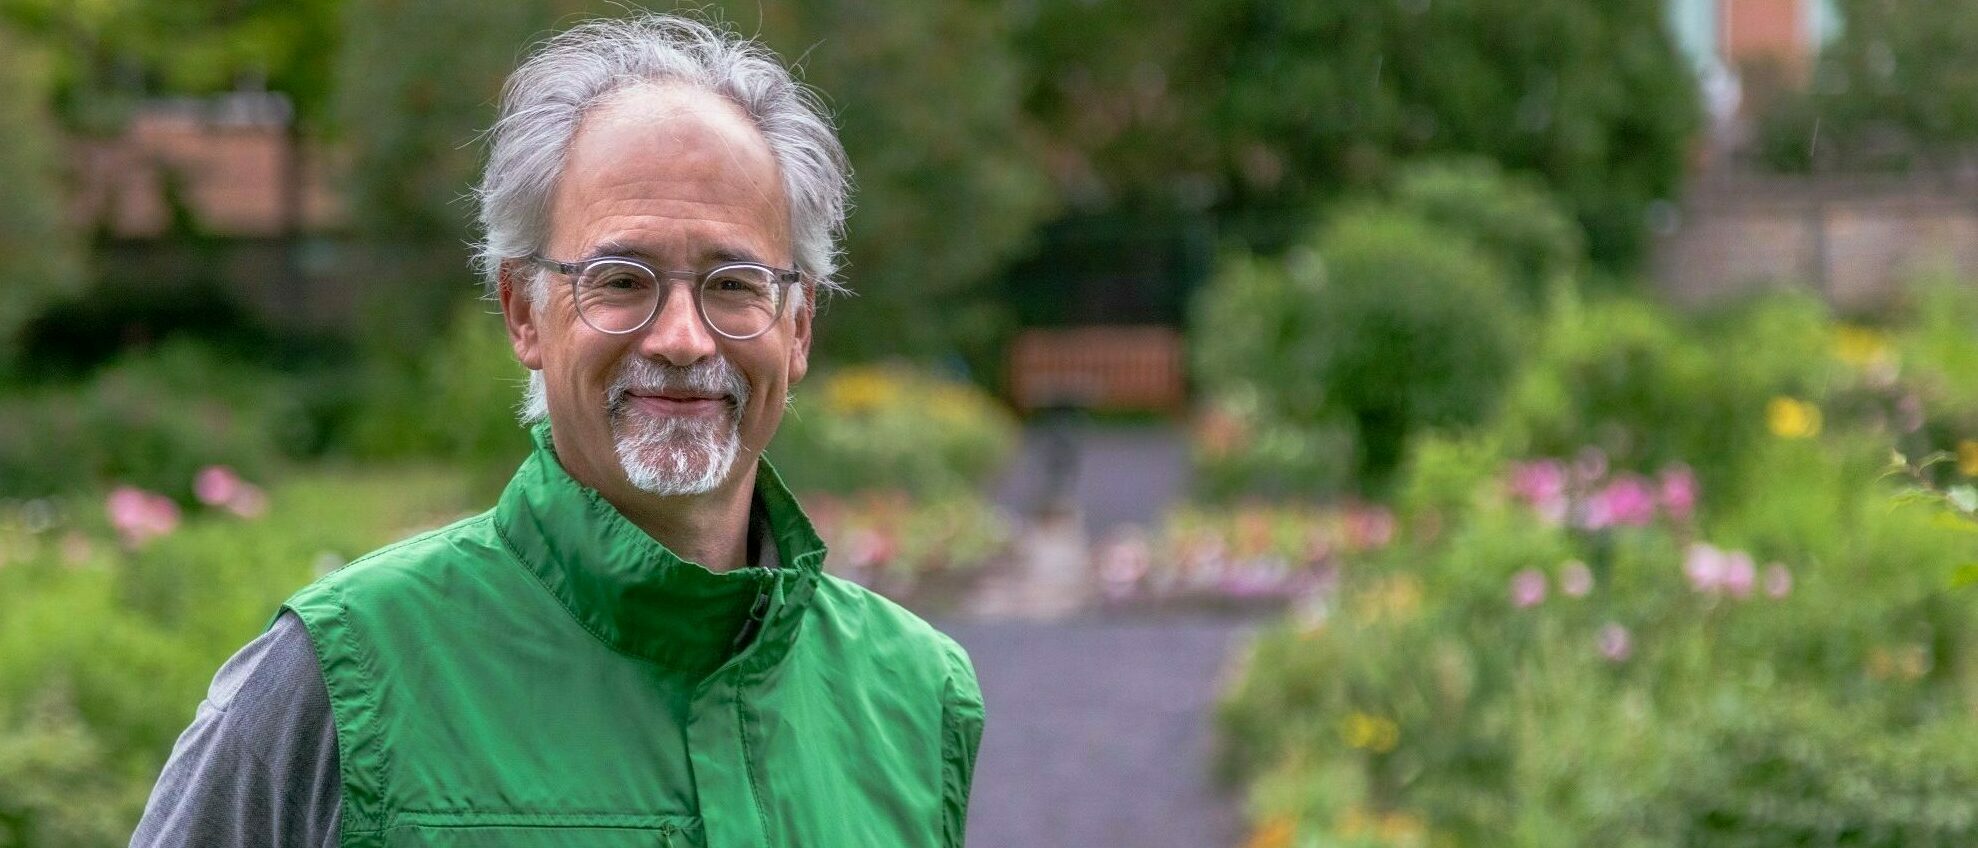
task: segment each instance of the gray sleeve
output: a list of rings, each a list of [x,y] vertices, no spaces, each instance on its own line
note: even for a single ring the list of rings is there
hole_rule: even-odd
[[[338,841],[341,788],[335,727],[329,699],[307,631],[293,614],[284,612],[275,624],[229,659],[217,673],[190,726],[178,738],[149,799],[131,843],[132,848],[334,848]]]

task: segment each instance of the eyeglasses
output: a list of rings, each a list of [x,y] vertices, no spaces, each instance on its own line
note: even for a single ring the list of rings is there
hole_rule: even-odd
[[[702,273],[658,270],[636,259],[612,255],[569,264],[532,254],[528,259],[536,265],[571,277],[573,298],[579,317],[590,327],[606,334],[628,334],[644,328],[658,313],[664,300],[665,280],[678,279],[694,283],[695,307],[705,324],[717,334],[735,340],[748,340],[762,335],[774,325],[789,297],[789,286],[800,281],[802,273],[753,263],[727,263]]]

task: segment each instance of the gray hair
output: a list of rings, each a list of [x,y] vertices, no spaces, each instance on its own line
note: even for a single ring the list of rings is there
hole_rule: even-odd
[[[500,117],[489,132],[491,150],[477,195],[483,239],[476,245],[476,259],[491,297],[498,292],[503,262],[542,251],[549,233],[549,201],[564,164],[568,147],[587,111],[623,89],[655,83],[684,83],[722,97],[741,107],[762,134],[777,163],[787,199],[795,267],[823,292],[844,290],[834,278],[849,201],[849,167],[840,141],[816,93],[796,79],[766,47],[729,31],[679,16],[646,13],[632,18],[589,20],[551,38],[510,76],[502,91]],[[526,423],[546,417],[541,372],[534,372],[520,415]],[[544,290],[544,275],[535,274],[525,296],[537,301]]]

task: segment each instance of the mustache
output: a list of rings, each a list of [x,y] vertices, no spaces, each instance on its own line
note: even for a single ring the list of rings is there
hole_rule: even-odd
[[[623,413],[628,395],[634,391],[649,394],[672,391],[719,395],[728,399],[735,414],[745,407],[750,397],[750,388],[742,372],[724,357],[717,355],[684,367],[657,363],[637,357],[629,357],[622,362],[607,390],[607,412],[615,417]]]

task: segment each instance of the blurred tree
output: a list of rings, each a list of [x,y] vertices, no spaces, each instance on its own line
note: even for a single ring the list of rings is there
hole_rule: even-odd
[[[78,240],[65,220],[59,137],[49,111],[48,56],[0,25],[0,75],[0,186],[6,186],[6,201],[0,203],[0,370],[4,370],[17,352],[18,334],[42,306],[80,288],[82,267]]]
[[[1426,427],[1468,427],[1492,416],[1518,364],[1514,342],[1518,317],[1505,296],[1503,273],[1497,262],[1462,235],[1392,206],[1361,205],[1331,221],[1311,242],[1292,248],[1281,264],[1244,256],[1233,260],[1199,296],[1193,330],[1196,371],[1203,384],[1260,398],[1268,417],[1304,428],[1343,420],[1355,427],[1360,448],[1359,481],[1367,489],[1380,490],[1400,463],[1408,438]]]
[[[1592,256],[1607,264],[1625,264],[1637,257],[1645,207],[1674,190],[1689,135],[1698,123],[1696,84],[1663,28],[1663,3],[1651,0],[1589,4],[1573,0],[1404,0],[1305,2],[1274,0],[1204,0],[1148,13],[1123,0],[1096,0],[1036,11],[1019,38],[1035,65],[1028,105],[1050,139],[1068,139],[1052,167],[1067,195],[1101,205],[1141,198],[1213,208],[1225,225],[1252,244],[1281,245],[1294,239],[1313,203],[1383,183],[1396,163],[1424,154],[1481,154],[1506,167],[1540,174],[1587,228]]]
[[[1786,171],[1849,169],[1901,170],[1961,155],[1968,157],[1978,139],[1978,76],[1971,69],[1978,66],[1978,5],[1954,0],[1891,3],[1886,0],[1843,0],[1840,13],[1846,25],[1840,38],[1821,53],[1810,85],[1776,93],[1760,102],[1758,154],[1767,165]],[[1777,69],[1755,68],[1761,77],[1778,75]]]
[[[121,130],[129,105],[146,96],[211,93],[242,87],[264,87],[289,95],[304,126],[317,127],[328,118],[342,0],[235,0],[223,3],[188,3],[181,0],[96,0],[84,4],[61,0],[0,0],[0,17],[53,52],[52,71],[63,118],[75,128],[104,134]]]
[[[475,136],[494,121],[500,86],[534,38],[545,36],[557,10],[551,0],[528,0],[491,4],[460,0],[345,0],[341,50],[336,59],[335,114],[341,137],[347,141],[353,165],[347,183],[354,227],[365,237],[384,241],[457,245],[470,238],[474,211],[469,197],[484,153]],[[455,267],[462,281],[469,280],[463,254]]]
[[[1021,117],[1021,64],[1002,4],[980,0],[946,3],[888,0],[849,4],[819,0],[804,0],[770,6],[732,6],[743,22],[761,14],[762,33],[834,107],[856,178],[856,204],[849,224],[845,280],[859,297],[837,305],[817,337],[822,348],[840,358],[868,360],[890,355],[931,357],[991,345],[1012,318],[987,284],[1052,211],[1053,195]]]
[[[1419,160],[1398,169],[1390,194],[1395,204],[1437,225],[1470,236],[1479,248],[1493,255],[1505,268],[1511,289],[1532,309],[1543,307],[1552,287],[1573,282],[1585,258],[1585,233],[1543,185],[1525,175],[1507,174],[1490,161],[1476,157],[1451,160]]]

